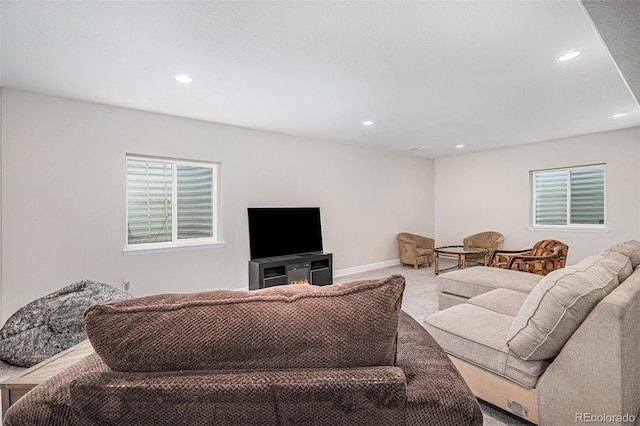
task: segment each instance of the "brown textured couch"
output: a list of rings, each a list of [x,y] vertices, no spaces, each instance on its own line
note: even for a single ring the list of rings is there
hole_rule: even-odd
[[[379,425],[482,425],[482,415],[477,401],[447,356],[425,329],[400,309],[404,280],[403,276],[395,275],[381,280],[355,282],[325,287],[305,286],[284,286],[249,292],[218,291],[188,295],[157,295],[90,308],[84,315],[87,332],[96,352],[33,389],[6,412],[4,426],[55,425]],[[256,324],[251,331],[244,328],[251,322]]]

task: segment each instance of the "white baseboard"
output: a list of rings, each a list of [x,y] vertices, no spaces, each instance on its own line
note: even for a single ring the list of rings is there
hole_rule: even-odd
[[[382,262],[355,267],[342,269],[338,270],[334,270],[333,275],[334,278],[341,277],[358,273],[366,272],[370,271],[400,264],[400,259],[395,259]]]

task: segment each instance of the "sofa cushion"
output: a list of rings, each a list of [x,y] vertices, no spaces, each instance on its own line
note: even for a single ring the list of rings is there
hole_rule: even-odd
[[[463,297],[446,293],[440,292],[438,295],[438,309],[443,310],[448,308],[462,303],[465,303],[470,299]]]
[[[545,361],[525,361],[519,358],[509,351],[507,344],[507,335],[514,320],[512,316],[506,315],[468,303],[463,303],[439,312],[424,319],[425,327],[447,353],[488,370],[528,388],[533,388],[549,363]]]
[[[555,357],[596,304],[618,285],[618,273],[607,265],[603,264],[601,256],[592,256],[573,266],[554,271],[543,278],[526,299],[508,333],[508,344],[510,349],[524,360],[542,360]]]
[[[514,271],[482,266],[463,269],[442,274],[437,277],[437,281],[440,292],[452,294],[466,298],[470,298],[492,290],[498,288],[505,288],[525,293],[529,293],[542,278],[540,275],[530,274]]]
[[[640,264],[640,241],[634,240],[614,245],[609,250],[621,253],[629,257],[631,261],[632,267],[635,268]]]
[[[468,303],[496,312],[514,317],[517,315],[528,295],[524,293],[512,290],[501,288],[499,288],[472,298],[467,300]]]
[[[110,368],[116,371],[168,371],[214,369],[248,369],[324,367],[344,367],[394,365],[398,319],[405,279],[398,274],[379,280],[361,281],[323,287],[298,285],[280,286],[254,291],[219,290],[201,293],[156,295],[91,307],[85,313],[86,332],[95,350]]]

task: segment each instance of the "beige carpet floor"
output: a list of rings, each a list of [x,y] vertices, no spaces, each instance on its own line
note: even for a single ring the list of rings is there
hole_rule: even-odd
[[[422,324],[424,318],[438,311],[436,278],[433,267],[421,266],[416,271],[410,266],[403,267],[398,265],[371,271],[342,277],[334,279],[334,283],[338,284],[361,279],[372,279],[379,278],[394,274],[404,275],[406,281],[402,309]],[[483,413],[485,426],[502,426],[506,425],[529,426],[534,424],[523,420],[490,404],[480,401]],[[446,260],[442,262],[441,267],[447,267],[455,264],[448,264]]]
[[[346,276],[334,279],[334,284],[343,283],[354,280],[379,278],[394,274],[402,274],[406,280],[406,284],[402,308],[420,323],[425,317],[438,311],[437,304],[437,292],[435,276],[432,267],[421,266],[417,271],[408,266],[404,267],[398,265],[368,272]],[[506,425],[525,426],[533,425],[491,405],[481,401],[480,403],[483,413],[485,426],[502,426]],[[12,366],[0,361],[0,382],[24,369],[19,367]]]

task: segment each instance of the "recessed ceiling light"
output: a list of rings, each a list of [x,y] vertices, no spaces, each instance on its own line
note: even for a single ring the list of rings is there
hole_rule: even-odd
[[[620,118],[628,115],[627,114],[626,112],[622,112],[624,113],[620,113],[613,115],[613,118]]]
[[[365,126],[369,126],[374,124],[374,122],[370,120],[366,120],[368,121],[363,121],[362,125],[363,124]]]
[[[572,51],[563,54],[558,57],[558,60],[563,61],[567,61],[575,58],[580,55],[580,52],[578,51]]]
[[[462,144],[458,144],[460,145],[456,145],[456,148],[460,149],[465,147],[464,146],[463,144]]]
[[[181,83],[190,83],[194,80],[191,77],[185,74],[179,74],[175,76],[175,80],[176,80]]]

